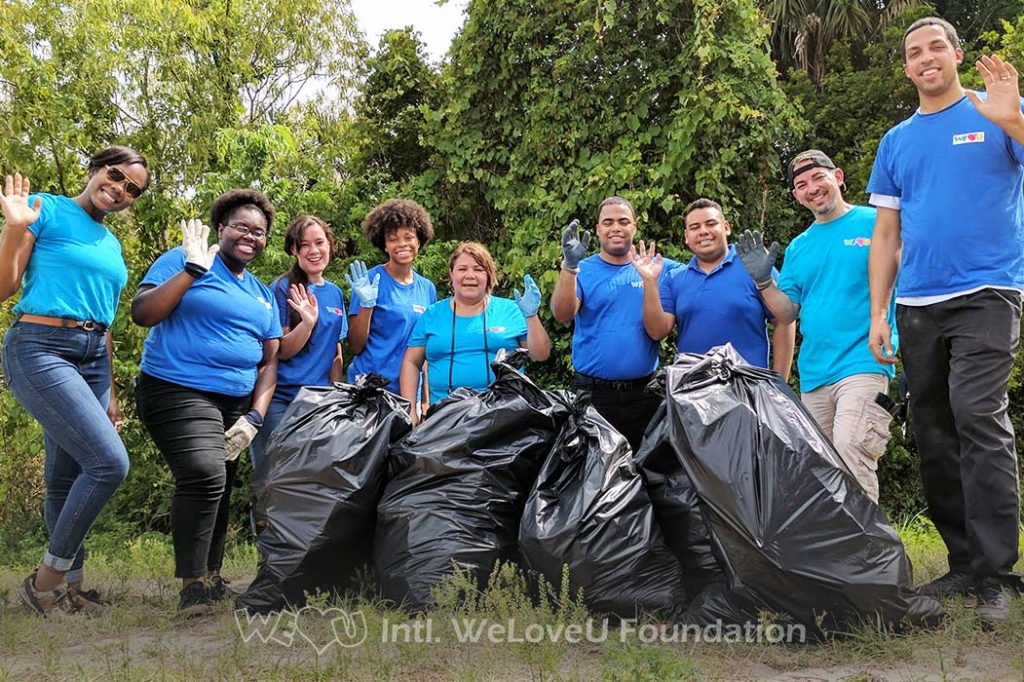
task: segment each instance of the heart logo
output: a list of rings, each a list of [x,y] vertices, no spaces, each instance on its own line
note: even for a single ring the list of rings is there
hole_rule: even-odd
[[[972,141],[976,139],[976,135],[974,134],[970,134],[967,136],[968,140]]]
[[[313,606],[307,606],[295,612],[295,633],[302,637],[312,646],[319,656],[323,655],[337,640],[333,625],[334,620],[349,617],[344,611],[338,608],[321,609]]]

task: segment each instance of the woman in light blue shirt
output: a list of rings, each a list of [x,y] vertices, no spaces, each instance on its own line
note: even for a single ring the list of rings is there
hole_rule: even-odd
[[[128,209],[149,185],[150,177],[145,158],[133,149],[115,146],[102,150],[90,159],[86,186],[75,198],[49,194],[30,195],[29,180],[18,175],[7,176],[0,200],[6,223],[0,238],[0,302],[12,296],[21,285],[22,295],[14,310],[16,321],[5,337],[3,359],[4,377],[15,398],[42,426],[45,436],[45,520],[50,539],[40,566],[18,586],[18,594],[31,609],[41,615],[56,610],[97,614],[104,608],[96,592],[82,589],[85,535],[128,472],[128,455],[120,438],[121,418],[111,374],[112,343],[109,332],[128,273],[118,239],[102,224],[108,214]]]

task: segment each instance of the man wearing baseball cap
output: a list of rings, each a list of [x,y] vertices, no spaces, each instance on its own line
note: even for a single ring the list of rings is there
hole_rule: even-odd
[[[877,400],[883,400],[894,372],[891,365],[878,363],[867,347],[870,319],[870,301],[868,285],[868,256],[876,214],[875,208],[851,205],[842,197],[843,173],[824,152],[812,149],[798,154],[788,165],[788,179],[795,199],[814,214],[814,223],[789,244],[777,284],[770,274],[779,246],[765,250],[761,232],[744,232],[737,245],[737,253],[777,322],[799,319],[803,340],[798,359],[802,400],[869,497],[878,502],[877,462],[887,447],[891,415]],[[892,303],[888,314],[893,317]]]

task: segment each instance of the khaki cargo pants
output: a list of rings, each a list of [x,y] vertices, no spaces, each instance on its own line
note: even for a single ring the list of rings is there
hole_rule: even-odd
[[[802,399],[808,410],[835,446],[841,458],[872,500],[878,503],[879,491],[877,473],[877,465],[888,444],[891,415],[874,401],[878,393],[887,393],[889,378],[880,374],[856,374],[837,382],[803,394]]]

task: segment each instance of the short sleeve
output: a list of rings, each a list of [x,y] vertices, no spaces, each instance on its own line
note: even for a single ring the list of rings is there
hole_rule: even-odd
[[[429,299],[431,304],[436,303],[437,301],[436,285],[431,281],[427,279],[427,283],[429,287]]]
[[[289,312],[290,308],[287,302],[287,277],[282,277],[272,282],[271,289],[279,323],[282,329],[289,326]]]
[[[792,300],[796,305],[802,305],[802,287],[795,273],[796,267],[794,264],[793,252],[787,251],[783,264],[781,274],[776,278],[778,288]]]
[[[890,130],[882,139],[876,154],[867,187],[867,193],[886,195],[896,197],[901,197],[902,193],[892,172],[891,154],[892,139]]]
[[[161,255],[148,270],[140,285],[148,285],[159,286],[183,270],[186,261],[186,257],[182,247],[176,247]]]
[[[42,199],[41,213],[37,220],[27,228],[38,240],[45,228],[50,224],[54,208],[53,203],[54,199],[50,196],[37,194],[30,194],[27,199],[30,206],[34,204],[36,198]]]
[[[278,307],[276,296],[272,294],[271,298],[273,308],[265,334],[264,340],[280,339],[283,335],[282,325],[280,321],[280,317],[281,313]]]
[[[408,341],[407,346],[412,347],[426,347],[427,321],[430,314],[429,308],[425,313],[419,316],[414,326]]]
[[[659,294],[661,305],[664,311],[670,314],[674,314],[673,282],[675,278],[676,268],[667,273],[663,273],[658,282]]]
[[[509,301],[510,305],[509,314],[512,320],[512,328],[517,339],[526,339],[528,332],[528,324],[526,319],[518,305],[513,301]]]

